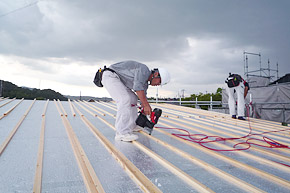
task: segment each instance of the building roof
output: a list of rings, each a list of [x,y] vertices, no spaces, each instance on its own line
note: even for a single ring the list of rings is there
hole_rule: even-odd
[[[139,139],[131,143],[114,141],[115,134],[114,125],[116,113],[116,105],[112,102],[58,101],[45,101],[9,99],[0,100],[0,192],[125,192],[289,192],[290,186],[290,149],[285,147],[290,146],[289,137],[289,127],[283,126],[279,123],[251,118],[249,121],[244,121],[231,119],[229,115],[197,109],[165,104],[150,104],[154,107],[161,108],[163,113],[151,136],[142,131],[138,133]],[[226,138],[240,138],[235,140],[221,141]],[[196,135],[188,137],[186,131]]]
[[[289,83],[290,81],[290,73],[287,74],[275,81],[271,83],[270,84],[270,85],[278,83]]]

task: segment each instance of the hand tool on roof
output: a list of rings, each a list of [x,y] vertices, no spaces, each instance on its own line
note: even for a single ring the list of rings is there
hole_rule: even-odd
[[[144,113],[144,109],[142,109],[139,113],[139,115],[136,120],[136,124],[141,127],[145,129],[148,133],[150,136],[153,130],[154,125],[157,124],[158,120],[162,113],[162,110],[158,108],[155,108],[152,112],[150,116],[151,121],[149,121],[147,117]]]

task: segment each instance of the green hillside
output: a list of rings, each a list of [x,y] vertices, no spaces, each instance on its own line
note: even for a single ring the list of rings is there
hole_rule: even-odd
[[[6,81],[2,81],[2,97],[6,97],[13,98],[15,97],[19,99],[23,98],[28,99],[33,99],[35,98],[39,100],[44,100],[48,99],[52,100],[54,99],[65,100],[69,100],[61,94],[50,89],[42,89],[44,90],[36,89],[34,87],[34,89],[19,87],[16,85],[10,82]],[[1,90],[0,93],[1,95]],[[1,84],[0,86],[1,88]]]

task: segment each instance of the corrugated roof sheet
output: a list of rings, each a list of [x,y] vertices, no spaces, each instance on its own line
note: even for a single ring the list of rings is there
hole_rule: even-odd
[[[224,114],[196,109],[165,104],[152,104],[153,107],[161,108],[164,112],[151,136],[142,131],[138,133],[139,139],[131,143],[115,141],[114,124],[117,106],[113,103],[76,101],[46,101],[7,99],[1,98],[0,103],[0,192],[176,192],[289,192],[290,167],[289,128],[275,122],[253,119],[246,121],[235,120]],[[227,138],[240,138],[223,141]]]

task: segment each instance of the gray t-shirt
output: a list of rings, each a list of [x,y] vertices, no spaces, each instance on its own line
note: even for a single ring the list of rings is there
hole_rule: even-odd
[[[148,88],[148,79],[151,73],[151,72],[148,67],[144,64],[134,61],[125,61],[114,64],[112,64],[109,68],[115,71],[118,75],[125,86],[135,91],[144,90],[146,94],[146,92]]]

